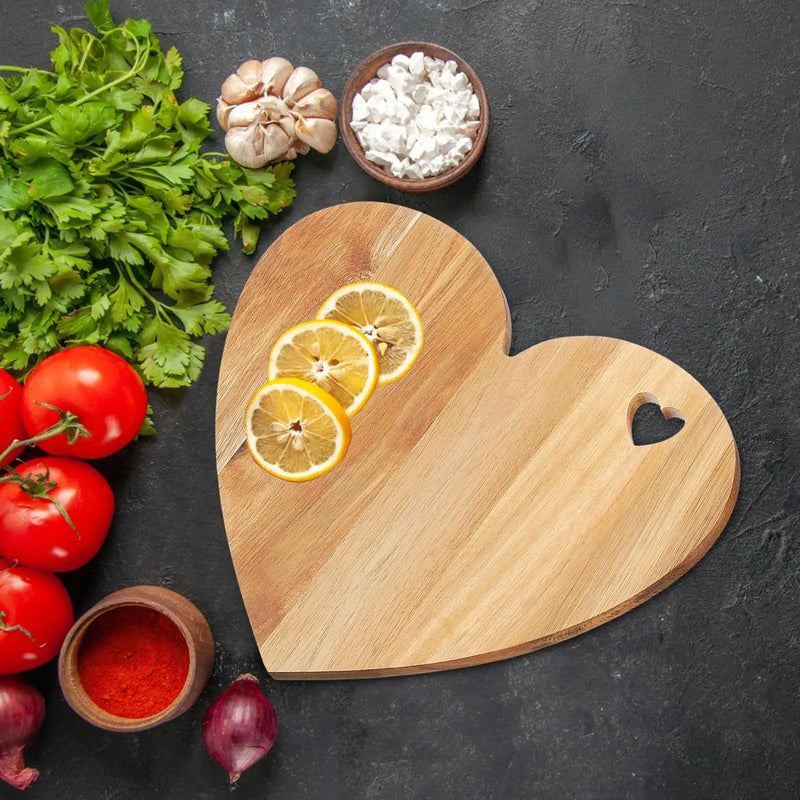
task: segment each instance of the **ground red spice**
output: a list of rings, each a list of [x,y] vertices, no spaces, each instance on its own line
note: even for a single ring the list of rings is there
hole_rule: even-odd
[[[185,640],[177,626],[162,613],[140,606],[123,606],[104,613],[91,624],[83,637],[78,656],[78,672],[84,688],[91,699],[99,706],[110,713],[122,717],[138,719],[156,714],[168,706],[182,690],[188,674],[189,652]]]

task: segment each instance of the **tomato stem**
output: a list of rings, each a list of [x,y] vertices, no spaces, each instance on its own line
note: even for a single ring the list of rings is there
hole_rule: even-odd
[[[72,529],[79,540],[81,536],[63,504],[55,497],[49,493],[58,486],[57,482],[50,479],[50,473],[49,468],[45,467],[45,472],[31,473],[25,476],[9,465],[3,465],[3,469],[9,474],[0,479],[0,483],[11,482],[16,483],[24,493],[33,498],[50,500],[57,509],[65,521]]]
[[[0,455],[1,463],[10,453],[19,448],[30,446],[61,434],[65,434],[70,445],[74,444],[80,437],[91,437],[89,431],[81,424],[78,416],[72,412],[62,410],[55,406],[40,401],[36,404],[56,411],[60,416],[59,421],[48,428],[33,436],[26,439],[14,439]]]
[[[18,624],[16,625],[6,625],[5,623],[6,611],[0,611],[0,631],[8,632],[19,631],[28,637],[36,646],[40,648],[44,646],[44,643],[40,644],[33,636],[28,629]]]
[[[58,422],[37,434],[26,439],[14,439],[0,455],[0,464],[11,452],[63,434],[66,436],[68,444],[72,445],[81,437],[91,437],[90,433],[80,421],[78,416],[72,412],[63,410],[50,404],[37,401],[37,404],[57,412],[60,417]],[[80,541],[80,534],[63,505],[58,499],[49,493],[57,487],[57,482],[50,480],[49,468],[43,473],[30,474],[24,477],[10,465],[3,465],[3,469],[8,473],[0,482],[15,482],[28,496],[51,501],[69,526],[70,526]]]

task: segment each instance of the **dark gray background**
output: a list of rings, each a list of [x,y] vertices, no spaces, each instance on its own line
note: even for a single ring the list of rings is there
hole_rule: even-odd
[[[214,678],[194,709],[176,721],[140,735],[117,735],[94,729],[71,712],[59,694],[52,664],[32,675],[48,697],[47,723],[29,758],[43,773],[30,798],[223,798],[229,796],[224,773],[203,751],[199,725],[210,699],[242,671],[255,671],[277,709],[281,733],[272,754],[244,775],[234,796],[243,798],[792,798],[800,796],[798,664],[798,410],[798,143],[800,7],[795,0],[661,2],[405,0],[229,0],[223,5],[204,0],[115,0],[115,16],[148,17],[166,47],[178,46],[187,72],[183,91],[213,102],[223,78],[247,57],[281,55],[315,69],[337,97],[359,60],[390,42],[417,38],[443,44],[464,56],[485,80],[494,121],[483,160],[462,182],[428,197],[397,194],[362,174],[340,143],[329,155],[304,157],[295,173],[299,197],[291,208],[265,227],[257,256],[292,222],[328,204],[369,199],[405,204],[434,215],[467,236],[492,264],[512,308],[514,352],[547,338],[587,332],[623,337],[657,350],[692,372],[719,401],[738,439],[743,485],[732,519],[713,549],[689,574],[645,605],[583,636],[525,657],[457,672],[359,682],[283,683],[270,680],[260,663],[229,560],[216,489],[213,438],[215,387],[224,336],[209,340],[207,365],[199,383],[186,392],[151,393],[160,434],[99,465],[115,487],[119,506],[108,542],[98,558],[68,581],[78,613],[112,590],[140,582],[165,585],[185,594],[206,613],[217,640]],[[3,0],[0,45],[2,63],[45,66],[54,41],[49,25],[82,25],[82,3]],[[217,294],[232,308],[256,260],[234,250],[216,261]],[[0,797],[19,796],[3,786]]]

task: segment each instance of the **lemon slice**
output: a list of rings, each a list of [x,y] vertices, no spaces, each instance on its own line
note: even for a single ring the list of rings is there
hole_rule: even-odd
[[[341,461],[347,451],[351,437],[351,428],[348,416],[337,400],[314,384],[292,378],[282,378],[267,382],[253,396],[246,410],[246,427],[247,443],[252,456],[261,467],[275,476],[291,481],[305,481],[322,475]]]
[[[379,386],[388,383],[402,376],[410,369],[420,352],[423,344],[423,337],[421,320],[413,305],[402,293],[391,287],[379,283],[359,282],[341,287],[325,301],[317,314],[317,319],[333,319],[342,321],[362,332],[374,346],[377,353],[380,369]]]
[[[341,404],[348,416],[352,416],[363,407],[377,384],[379,376],[379,366],[375,351],[367,338],[349,325],[333,320],[316,320],[300,324],[288,330],[279,337],[270,354],[268,369],[268,378],[293,377],[315,384],[329,393]]]

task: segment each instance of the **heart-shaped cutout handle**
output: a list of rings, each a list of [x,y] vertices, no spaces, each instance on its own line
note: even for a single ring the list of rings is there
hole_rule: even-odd
[[[643,392],[636,395],[630,402],[628,412],[628,423],[631,440],[635,446],[646,446],[665,441],[671,438],[683,429],[685,422],[685,418],[677,408],[667,406],[662,407],[657,397],[650,393]]]

